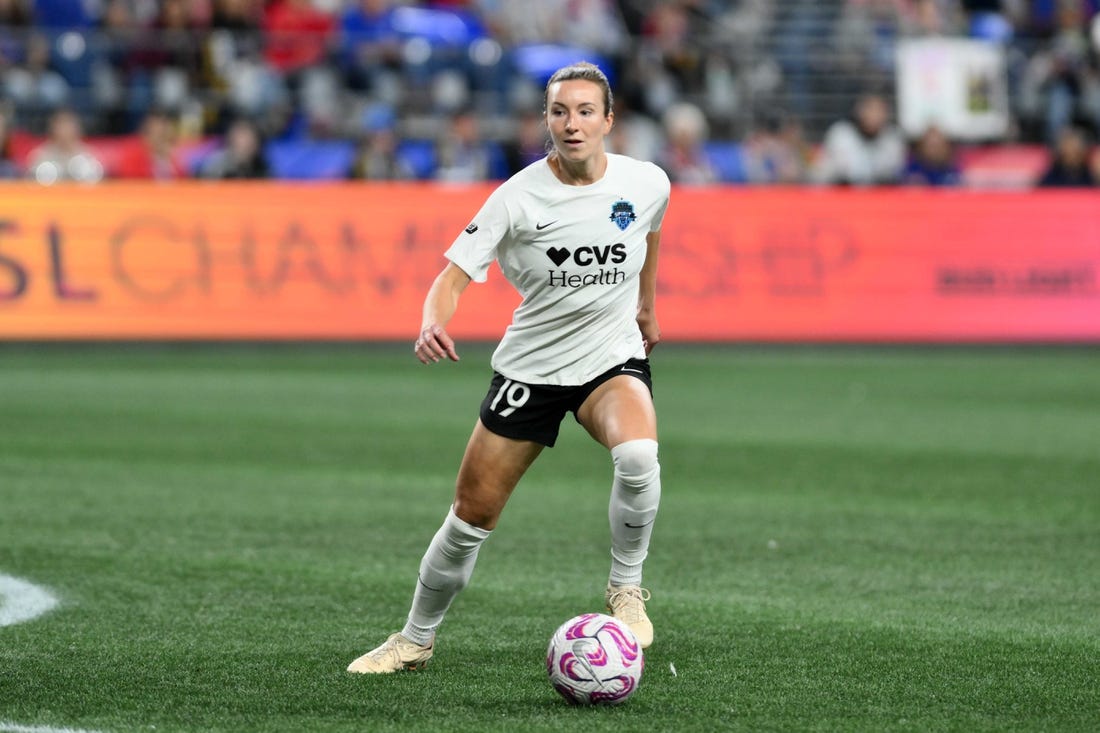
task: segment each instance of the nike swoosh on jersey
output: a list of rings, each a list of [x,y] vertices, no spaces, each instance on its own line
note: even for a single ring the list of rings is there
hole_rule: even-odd
[[[555,220],[545,224],[536,224],[535,230],[540,231],[552,225],[558,221]]]

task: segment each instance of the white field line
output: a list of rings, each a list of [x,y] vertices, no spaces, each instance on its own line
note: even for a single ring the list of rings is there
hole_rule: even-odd
[[[47,590],[26,581],[0,573],[0,627],[11,625],[31,620],[48,612],[58,605],[58,599]]]
[[[48,612],[58,605],[58,599],[48,591],[29,582],[0,573],[0,627],[11,625],[31,620]],[[100,733],[97,731],[65,727],[31,726],[0,720],[0,733]]]
[[[77,729],[65,727],[35,726],[30,726],[22,725],[5,721],[0,721],[0,733],[98,733],[100,732],[84,729]]]

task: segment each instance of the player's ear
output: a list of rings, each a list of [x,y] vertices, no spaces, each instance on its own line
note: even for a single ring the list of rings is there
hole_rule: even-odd
[[[605,118],[605,126],[604,135],[608,134],[612,129],[614,125],[614,112],[609,112]]]

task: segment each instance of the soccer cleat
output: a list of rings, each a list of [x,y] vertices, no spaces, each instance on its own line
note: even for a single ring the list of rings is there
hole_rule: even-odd
[[[347,672],[365,674],[386,674],[404,670],[422,670],[433,655],[434,641],[426,646],[421,646],[409,640],[399,633],[394,633],[380,646],[354,660],[347,668]]]
[[[645,602],[651,598],[649,590],[633,585],[615,586],[608,584],[606,598],[607,607],[612,616],[626,623],[634,633],[643,649],[647,648],[653,643],[653,626],[646,612]]]

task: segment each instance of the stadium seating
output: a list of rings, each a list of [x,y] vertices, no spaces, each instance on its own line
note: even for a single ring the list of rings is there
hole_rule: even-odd
[[[739,143],[724,142],[707,142],[704,147],[704,153],[708,161],[718,174],[720,181],[724,183],[745,183],[747,179],[744,166],[743,149]]]
[[[340,140],[317,141],[309,140],[276,140],[268,143],[265,147],[265,152],[274,177],[293,180],[346,179],[349,173],[355,152],[353,142]]]
[[[557,44],[524,44],[514,48],[512,54],[513,63],[517,70],[541,86],[545,85],[550,76],[559,68],[583,59],[595,64],[606,74],[614,87],[614,68],[607,59],[589,49],[573,45]]]

